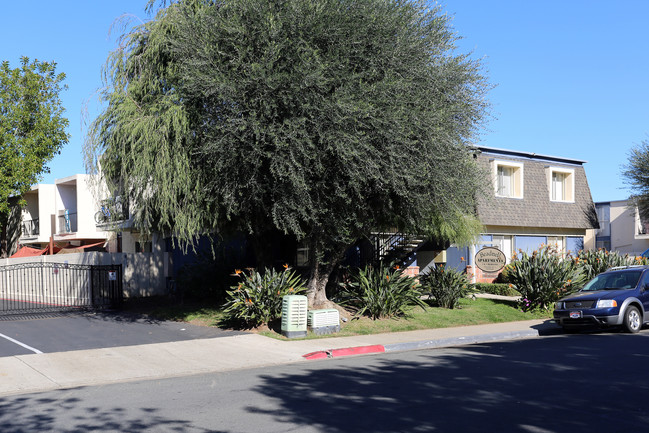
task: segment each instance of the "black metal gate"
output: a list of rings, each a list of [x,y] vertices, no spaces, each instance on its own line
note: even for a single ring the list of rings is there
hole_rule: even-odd
[[[109,265],[105,266],[61,263],[23,263],[10,265],[0,266],[0,315],[56,311],[95,308],[118,308],[123,300],[122,281],[122,265]]]

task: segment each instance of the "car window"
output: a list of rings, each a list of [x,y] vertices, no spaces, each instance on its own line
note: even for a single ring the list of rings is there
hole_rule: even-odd
[[[635,288],[642,273],[642,270],[609,272],[598,275],[581,289],[584,291],[609,290],[614,289],[618,290]]]
[[[641,282],[640,287],[647,287],[649,284],[649,272],[645,272],[642,278]]]

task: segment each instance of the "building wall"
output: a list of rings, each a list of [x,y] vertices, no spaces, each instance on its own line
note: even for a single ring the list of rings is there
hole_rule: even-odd
[[[649,248],[649,235],[638,233],[639,222],[636,213],[635,208],[629,206],[629,200],[620,200],[618,201],[605,202],[596,204],[599,213],[608,217],[608,221],[604,221],[602,227],[597,231],[598,245],[603,247],[611,251],[616,251],[622,254],[639,255]]]

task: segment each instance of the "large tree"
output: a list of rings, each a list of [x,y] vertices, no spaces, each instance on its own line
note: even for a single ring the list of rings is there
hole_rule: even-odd
[[[62,83],[66,75],[62,73],[56,74],[56,63],[41,62],[22,57],[20,67],[12,69],[8,61],[2,62],[0,66],[0,224],[2,231],[0,238],[0,255],[4,257],[7,253],[7,225],[14,197],[19,197],[40,180],[43,173],[49,172],[47,164],[60,150],[69,138],[65,130],[69,121],[63,117],[64,110],[58,95],[65,87]]]
[[[143,231],[162,230],[189,242],[202,231],[246,230],[262,247],[267,234],[279,230],[307,243],[311,253],[310,304],[324,304],[326,280],[349,246],[373,231],[391,229],[419,233],[440,239],[465,240],[478,232],[479,223],[475,216],[475,199],[484,181],[474,161],[470,143],[478,133],[488,105],[484,98],[488,86],[479,62],[457,52],[448,16],[423,2],[384,0],[288,0],[279,2],[186,0],[173,3],[159,11],[155,19],[128,32],[107,63],[106,108],[93,124],[87,146],[90,165],[97,161],[108,184],[137,205],[136,223]]]
[[[632,189],[631,200],[637,208],[643,220],[649,221],[649,140],[644,140],[630,150],[628,157],[628,162],[622,168],[622,174],[627,185]]]

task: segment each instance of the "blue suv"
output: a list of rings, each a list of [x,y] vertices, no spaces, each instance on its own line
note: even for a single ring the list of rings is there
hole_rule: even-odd
[[[598,275],[584,286],[579,292],[563,298],[557,302],[553,315],[555,322],[568,331],[578,327],[595,325],[599,327],[622,326],[627,332],[634,333],[638,332],[644,323],[649,322],[649,266],[628,266],[612,268],[605,272]]]

